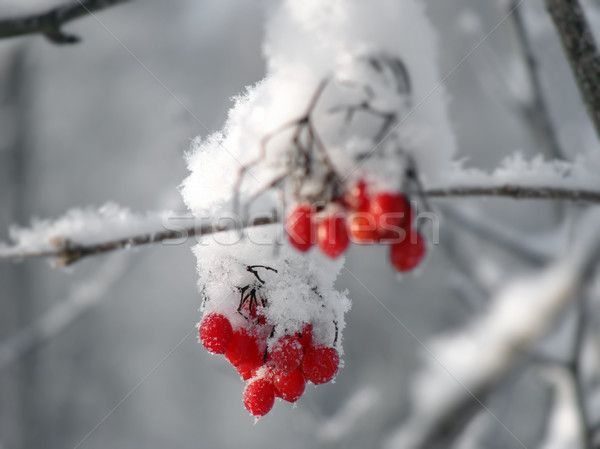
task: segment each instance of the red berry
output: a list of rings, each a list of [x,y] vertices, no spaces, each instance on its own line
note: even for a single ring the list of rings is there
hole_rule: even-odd
[[[200,339],[204,347],[210,352],[214,354],[222,354],[226,352],[232,340],[232,328],[228,319],[222,315],[218,314],[209,314],[202,319],[199,328],[199,333]]]
[[[235,367],[243,380],[247,380],[254,376],[256,372],[262,365],[262,361],[252,361]]]
[[[346,193],[344,199],[349,208],[355,211],[367,211],[369,208],[369,197],[367,193],[367,185],[365,181],[361,179],[350,191]]]
[[[270,411],[273,406],[275,398],[275,390],[272,381],[265,377],[253,379],[246,385],[243,396],[244,405],[251,414],[256,417],[260,417],[265,415]]]
[[[305,383],[306,383],[304,375],[300,369],[297,369],[286,374],[280,371],[276,372],[273,378],[276,396],[293,403],[299,399],[303,393],[305,388]]]
[[[310,346],[312,342],[312,324],[310,323],[306,323],[303,328],[302,331],[297,333],[297,336],[303,348],[303,352],[305,352]]]
[[[311,208],[306,205],[300,205],[289,215],[286,221],[286,230],[290,243],[297,249],[302,252],[307,252],[314,243],[315,226],[313,220],[313,213]]]
[[[413,229],[412,232],[402,241],[391,245],[390,250],[390,259],[391,263],[396,270],[400,272],[410,271],[419,265],[426,252],[426,248],[424,240],[420,233]],[[411,242],[411,238],[416,234],[416,241]]]
[[[269,359],[273,364],[275,368],[286,373],[290,372],[298,368],[302,360],[303,352],[302,345],[297,336],[284,336],[279,339],[273,344],[269,353]]]
[[[334,259],[340,256],[346,249],[349,243],[349,239],[346,226],[345,220],[343,216],[338,214],[334,214],[326,217],[319,221],[317,228],[317,243],[322,252],[329,257]]]
[[[320,384],[328,382],[334,377],[337,372],[339,364],[339,356],[336,348],[319,346],[320,347],[312,347],[304,354],[304,358],[302,364],[302,370],[307,380],[311,381],[315,384]]]
[[[350,237],[353,243],[365,244],[372,243],[376,243],[380,241],[379,231],[374,218],[373,215],[368,212],[358,212],[350,215],[348,222],[348,225]]]
[[[245,329],[241,329],[234,332],[233,333],[230,344],[225,353],[225,356],[230,363],[237,367],[249,363],[260,363],[263,356],[261,353],[256,336],[250,333]]]
[[[392,238],[402,240],[405,234],[402,228],[405,222],[410,221],[410,205],[406,197],[399,193],[380,193],[372,199],[369,210],[375,221],[379,234],[383,238],[390,239]]]

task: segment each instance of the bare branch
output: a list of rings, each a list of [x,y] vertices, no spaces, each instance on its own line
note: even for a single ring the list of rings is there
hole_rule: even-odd
[[[438,197],[458,197],[467,196],[504,197],[516,199],[549,199],[569,201],[578,201],[600,203],[600,191],[582,190],[577,190],[565,188],[549,187],[532,187],[513,185],[502,185],[504,186],[490,187],[485,186],[479,187],[455,187],[428,189],[424,192],[429,198]]]
[[[598,136],[600,136],[600,56],[593,36],[581,5],[578,0],[545,0],[547,9],[551,16],[571,65],[579,89]]]
[[[42,13],[28,15],[0,20],[0,39],[32,34],[36,34],[41,33],[51,41],[57,44],[73,44],[79,42],[80,38],[74,35],[65,33],[62,29],[63,24],[102,9],[129,1],[130,0],[75,0],[71,2],[51,9]]]

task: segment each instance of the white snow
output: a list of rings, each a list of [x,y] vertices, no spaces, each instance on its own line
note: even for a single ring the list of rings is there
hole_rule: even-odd
[[[172,216],[170,212],[138,214],[111,202],[97,209],[90,207],[82,209],[71,209],[63,216],[55,220],[45,219],[33,219],[30,227],[20,227],[14,226],[9,230],[10,239],[14,242],[10,245],[0,243],[0,256],[16,255],[31,252],[51,251],[56,249],[55,243],[68,239],[72,244],[92,244],[97,243],[164,231],[169,217]]]
[[[600,191],[600,154],[597,150],[593,152],[580,155],[572,162],[557,160],[548,160],[540,155],[527,159],[519,152],[514,153],[502,161],[498,168],[491,172],[465,167],[464,162],[456,162],[452,170],[437,179],[427,183],[427,188],[466,187],[482,186],[487,187],[499,187],[505,185],[510,185],[526,187],[577,189],[595,191]]]
[[[313,338],[316,343],[336,347],[342,355],[342,332],[345,326],[344,314],[350,309],[350,302],[345,292],[339,292],[334,289],[334,282],[343,264],[343,257],[333,261],[313,250],[306,254],[297,251],[286,243],[274,249],[273,244],[280,226],[272,225],[247,230],[247,236],[241,239],[235,231],[204,237],[194,249],[198,262],[199,284],[203,298],[203,313],[218,313],[228,317],[234,328],[248,327],[247,310],[243,314],[238,312],[241,296],[240,289],[246,286],[257,288],[258,306],[256,310],[266,318],[268,324],[275,327],[272,342],[281,336],[301,331],[305,323],[313,323]],[[264,284],[247,268],[252,266]],[[261,299],[266,300],[266,306],[262,305]],[[259,266],[269,267],[277,272]]]
[[[286,123],[299,119],[304,115],[320,83],[329,79],[312,117],[317,134],[321,137],[331,160],[341,177],[352,182],[358,176],[367,177],[378,187],[397,188],[401,185],[404,166],[398,150],[413,153],[424,176],[433,178],[449,169],[455,146],[446,111],[445,93],[435,63],[435,34],[425,14],[422,3],[416,0],[397,1],[381,0],[366,2],[359,0],[337,0],[326,2],[311,0],[300,2],[288,0],[279,3],[269,17],[264,48],[267,59],[267,77],[238,98],[223,129],[203,140],[196,140],[187,159],[191,175],[182,184],[182,193],[187,205],[196,214],[231,209],[231,199],[240,168],[244,165],[251,166],[240,188],[244,200],[289,169],[289,155],[295,151],[290,144],[293,128],[283,132],[269,142],[265,158],[261,153],[261,139]],[[385,142],[377,145],[376,134],[382,130],[383,118],[372,113],[356,112],[352,121],[346,124],[344,111],[333,109],[365,102],[378,113],[396,113],[398,127],[389,126],[384,134],[392,134]],[[398,61],[402,61],[408,72],[411,88],[410,96],[397,90],[404,80],[397,76]],[[317,169],[311,178],[306,180],[302,194],[309,195],[322,183],[324,172]],[[267,195],[257,207],[271,207],[277,197]],[[371,154],[367,161],[357,164],[357,158],[360,153]],[[287,191],[288,204],[297,199]],[[370,98],[366,90],[374,92]]]

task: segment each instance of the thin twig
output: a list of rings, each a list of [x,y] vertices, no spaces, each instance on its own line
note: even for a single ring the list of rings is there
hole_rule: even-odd
[[[55,7],[45,12],[0,20],[0,39],[40,33],[56,44],[71,44],[79,42],[80,38],[74,35],[65,33],[62,29],[63,25],[68,22],[105,8],[129,1],[130,0],[77,0]]]
[[[597,134],[600,138],[600,56],[592,33],[584,14],[583,9],[578,0],[545,0],[546,7],[553,21],[561,40],[581,94]]]

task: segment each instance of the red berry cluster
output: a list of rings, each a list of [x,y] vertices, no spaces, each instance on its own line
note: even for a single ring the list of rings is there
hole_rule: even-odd
[[[306,381],[318,384],[329,382],[337,372],[339,364],[339,355],[335,348],[318,344],[313,341],[312,324],[305,324],[301,332],[280,337],[268,344],[272,339],[273,327],[268,325],[260,315],[257,320],[247,320],[248,326],[234,330],[229,320],[221,314],[211,313],[202,318],[199,328],[200,340],[206,349],[213,354],[224,354],[227,360],[237,369],[243,380],[247,381],[243,397],[244,405],[251,414],[257,417],[267,414],[271,409],[277,397],[292,403],[298,400],[304,392]]]
[[[345,251],[351,241],[360,244],[385,243],[390,245],[390,262],[397,271],[403,272],[412,270],[420,263],[426,252],[425,240],[414,227],[414,212],[408,200],[402,193],[384,192],[371,196],[366,183],[361,180],[332,206],[318,212],[310,204],[300,204],[291,212],[286,221],[286,229],[290,243],[301,252],[308,251],[315,243],[325,255],[331,258],[337,258]]]

